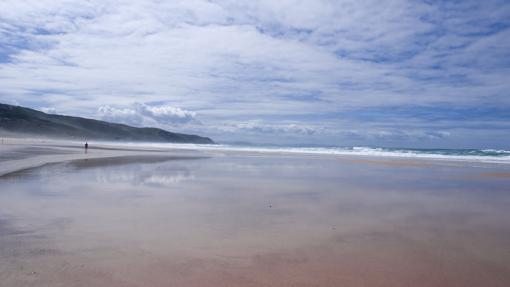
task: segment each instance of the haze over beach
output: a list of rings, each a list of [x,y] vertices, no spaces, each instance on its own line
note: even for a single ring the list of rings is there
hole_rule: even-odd
[[[343,286],[352,287],[393,286],[510,286],[510,80],[510,3],[506,1],[201,1],[115,1],[5,0],[0,2],[0,283],[1,287],[42,286]]]

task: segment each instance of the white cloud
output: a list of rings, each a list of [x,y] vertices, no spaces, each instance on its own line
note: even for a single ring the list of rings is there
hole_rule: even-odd
[[[137,126],[172,126],[192,123],[197,124],[201,123],[196,118],[196,112],[188,111],[175,107],[166,105],[160,106],[151,106],[139,103],[135,103],[127,107],[115,107],[106,105],[98,108],[98,117],[107,121]]]
[[[98,116],[103,120],[116,123],[122,123],[130,125],[139,126],[143,124],[143,117],[135,109],[131,108],[117,108],[106,105],[98,108]]]
[[[39,110],[45,113],[50,114],[57,114],[57,112],[55,108],[49,107],[41,107],[43,108],[39,108]]]
[[[136,104],[135,108],[139,113],[156,121],[164,124],[183,123],[196,122],[196,114],[195,112],[183,110],[179,108],[171,106],[151,106],[140,104]]]
[[[247,122],[242,122],[223,126],[222,129],[226,131],[233,132],[250,132],[268,134],[289,134],[308,135],[312,135],[324,132],[324,129],[321,127],[314,127],[314,126],[297,123],[286,123],[282,124],[274,123],[264,123],[257,121],[251,121]]]

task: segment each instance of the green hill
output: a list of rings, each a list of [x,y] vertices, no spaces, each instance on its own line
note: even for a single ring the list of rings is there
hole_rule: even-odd
[[[139,128],[126,125],[78,117],[48,114],[35,110],[23,107],[4,104],[0,104],[0,129],[8,132],[50,137],[79,139],[96,140],[134,141],[145,142],[197,143],[208,144],[214,143],[210,138],[192,135],[171,132],[157,128]]]

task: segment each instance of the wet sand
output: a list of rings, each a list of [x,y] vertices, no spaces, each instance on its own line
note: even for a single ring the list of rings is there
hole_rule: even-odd
[[[492,177],[509,178],[510,178],[510,172],[493,172],[491,173],[482,173],[482,176]]]
[[[19,171],[0,178],[0,286],[15,286],[510,286],[510,177],[481,176],[482,174],[507,174],[510,168],[504,165],[391,160],[392,159],[243,153],[207,154],[190,151],[145,151],[107,150],[105,156],[74,159]]]
[[[138,146],[129,147],[104,143],[98,143],[90,144],[86,150],[83,143],[61,140],[50,140],[14,138],[4,138],[0,147],[0,177],[21,170],[62,162],[76,160],[101,159],[108,159],[111,163],[114,159],[141,158],[152,157],[162,159],[174,158],[205,157],[209,155],[199,151],[182,149],[178,150],[166,148],[151,148],[146,146],[142,147]]]

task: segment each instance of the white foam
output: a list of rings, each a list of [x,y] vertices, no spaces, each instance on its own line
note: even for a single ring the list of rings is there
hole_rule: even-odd
[[[400,158],[419,158],[435,160],[446,160],[461,161],[510,164],[510,151],[502,150],[480,150],[480,152],[491,152],[508,155],[493,156],[487,155],[461,155],[434,153],[433,151],[421,152],[418,150],[405,149],[393,150],[389,150],[382,148],[360,147],[345,148],[339,147],[264,147],[242,146],[237,146],[221,144],[212,145],[202,144],[186,144],[164,143],[126,143],[124,144],[114,143],[114,145],[135,146],[157,148],[190,149],[209,151],[231,151],[248,152],[271,153],[286,153],[309,154],[340,155],[369,156]]]

